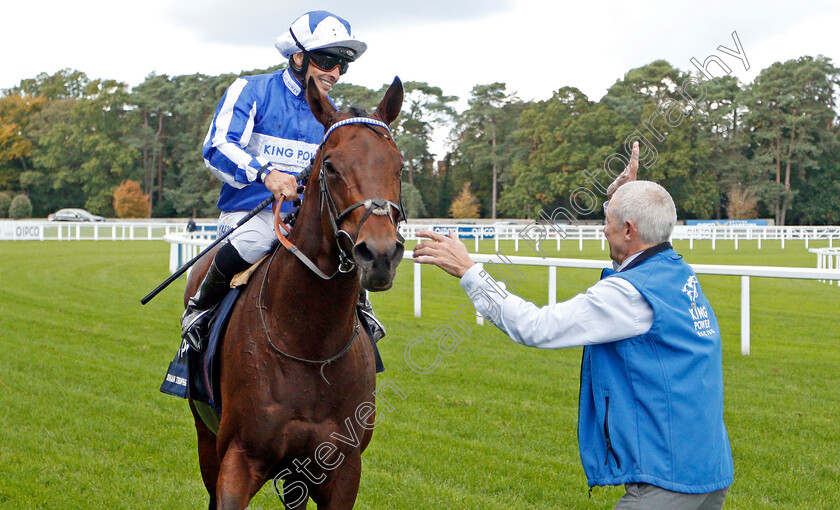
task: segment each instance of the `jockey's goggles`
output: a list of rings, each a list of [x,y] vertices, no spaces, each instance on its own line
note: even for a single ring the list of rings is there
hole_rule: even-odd
[[[349,61],[342,57],[318,51],[308,52],[310,62],[323,71],[330,71],[336,67],[339,67],[340,76],[346,73],[349,67]]]

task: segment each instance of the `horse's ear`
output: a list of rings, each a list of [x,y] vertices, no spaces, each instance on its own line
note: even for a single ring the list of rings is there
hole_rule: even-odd
[[[312,112],[316,119],[323,125],[327,127],[330,117],[337,110],[326,96],[322,96],[313,78],[310,77],[307,84],[306,91],[306,98]]]
[[[376,115],[389,125],[395,120],[400,113],[404,95],[402,82],[396,76],[376,110]]]

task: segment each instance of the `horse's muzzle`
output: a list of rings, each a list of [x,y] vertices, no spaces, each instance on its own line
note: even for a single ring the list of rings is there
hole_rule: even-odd
[[[364,288],[370,291],[384,291],[390,289],[396,272],[396,268],[402,260],[404,251],[404,244],[395,238],[388,239],[371,239],[360,241],[353,246],[353,257],[360,271],[361,283]]]

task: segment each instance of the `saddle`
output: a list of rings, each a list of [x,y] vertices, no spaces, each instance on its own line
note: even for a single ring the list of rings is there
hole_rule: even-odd
[[[169,365],[163,382],[160,388],[162,393],[207,404],[219,415],[222,408],[220,385],[220,370],[219,355],[223,336],[232,310],[237,299],[247,283],[250,276],[267,256],[255,263],[252,267],[236,276],[231,282],[232,288],[217,306],[210,311],[212,315],[210,319],[209,337],[204,343],[205,347],[202,352],[197,352],[183,339],[173,360]],[[373,348],[377,373],[384,371],[384,366],[374,338],[372,328],[377,327],[363,308],[357,307],[357,314],[359,321],[367,331]]]

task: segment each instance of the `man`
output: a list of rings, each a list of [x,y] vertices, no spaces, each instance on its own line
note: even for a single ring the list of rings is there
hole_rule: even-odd
[[[298,198],[298,174],[310,165],[324,134],[324,128],[314,117],[305,98],[305,89],[310,79],[325,97],[351,63],[365,52],[367,45],[354,37],[350,24],[346,20],[326,11],[311,11],[296,19],[287,31],[277,38],[275,46],[289,64],[286,69],[273,73],[239,78],[227,89],[218,106],[203,146],[204,161],[209,170],[223,182],[219,200],[219,235],[223,235],[251,210],[270,196],[289,202]],[[273,226],[273,213],[268,207],[240,227],[218,251],[196,295],[191,298],[182,318],[182,337],[200,352],[202,340],[208,332],[210,312],[228,291],[231,279],[267,254],[276,242]],[[364,316],[377,340],[384,335],[384,328],[374,319],[365,295],[360,297],[360,305],[367,307]],[[290,203],[282,203],[281,215],[288,214],[292,209]]]
[[[581,373],[578,435],[581,459],[590,487],[625,484],[626,492],[615,509],[720,509],[733,479],[732,457],[723,418],[723,391],[721,341],[717,320],[692,270],[668,243],[676,220],[675,204],[666,190],[654,182],[638,181],[623,184],[605,205],[606,223],[604,230],[615,269],[604,269],[600,282],[567,302],[539,308],[507,292],[500,284],[491,281],[470,259],[465,246],[455,238],[424,230],[417,235],[429,239],[418,244],[414,251],[414,262],[434,264],[460,279],[478,311],[519,344],[541,348],[584,347]]]

